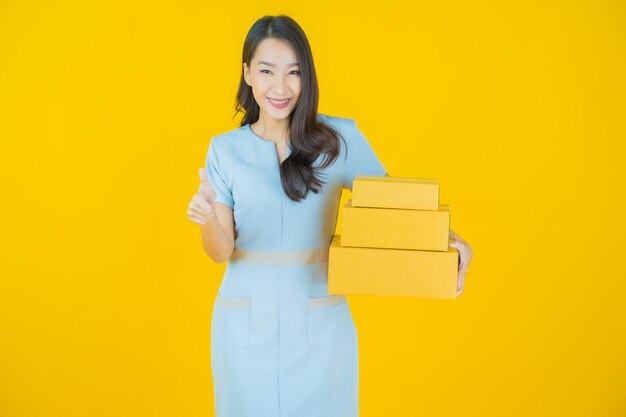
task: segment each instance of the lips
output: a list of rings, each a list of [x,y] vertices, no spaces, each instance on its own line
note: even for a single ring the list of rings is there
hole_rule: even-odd
[[[290,98],[286,99],[275,99],[267,97],[268,102],[274,107],[279,108],[284,108],[288,105],[291,100]]]

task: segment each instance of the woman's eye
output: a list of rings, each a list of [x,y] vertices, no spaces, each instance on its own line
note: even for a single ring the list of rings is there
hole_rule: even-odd
[[[269,73],[267,74],[271,73],[271,71],[267,69],[263,69],[259,71],[262,73]],[[296,75],[300,75],[301,71],[297,70],[294,70],[289,73],[295,73]]]

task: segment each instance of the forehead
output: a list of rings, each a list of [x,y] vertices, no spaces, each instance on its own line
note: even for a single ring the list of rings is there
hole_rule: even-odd
[[[252,65],[259,65],[260,61],[271,63],[283,67],[287,66],[290,64],[298,62],[297,56],[289,44],[281,40],[270,38],[265,38],[258,46],[252,59]]]

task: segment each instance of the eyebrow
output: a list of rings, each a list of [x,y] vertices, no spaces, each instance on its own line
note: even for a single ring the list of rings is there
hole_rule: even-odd
[[[262,65],[263,64],[271,67],[275,67],[275,64],[273,64],[269,62],[264,61],[260,61],[259,60],[258,65]],[[298,66],[299,66],[299,63],[297,62],[289,64],[288,63],[287,67]]]

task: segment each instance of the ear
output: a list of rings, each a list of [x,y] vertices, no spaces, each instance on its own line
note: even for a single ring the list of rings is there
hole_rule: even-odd
[[[249,72],[249,70],[246,63],[244,61],[243,65],[243,69],[244,79],[247,85],[250,86],[251,86]]]

